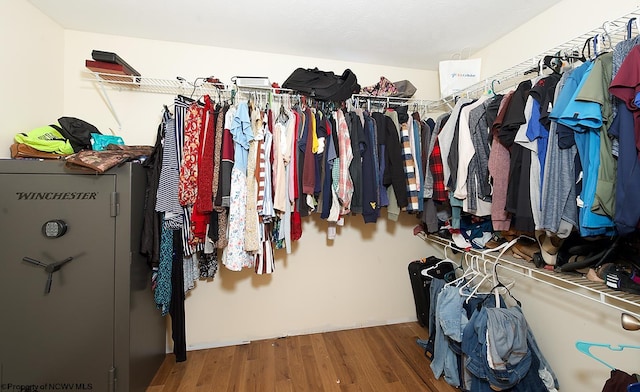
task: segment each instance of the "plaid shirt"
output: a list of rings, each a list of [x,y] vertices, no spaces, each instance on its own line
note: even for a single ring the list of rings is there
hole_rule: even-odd
[[[438,139],[436,139],[434,147],[429,159],[429,169],[433,176],[433,200],[436,201],[444,202],[448,200],[448,196],[445,189],[444,180],[444,175],[442,159],[441,152]]]

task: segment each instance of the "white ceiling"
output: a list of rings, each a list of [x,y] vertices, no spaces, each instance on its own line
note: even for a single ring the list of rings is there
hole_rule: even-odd
[[[438,61],[468,56],[562,0],[397,0],[393,1],[373,0],[272,0],[268,1],[248,0],[217,1],[212,0],[28,0],[36,7],[66,29],[143,38],[241,49],[430,70],[437,70]]]

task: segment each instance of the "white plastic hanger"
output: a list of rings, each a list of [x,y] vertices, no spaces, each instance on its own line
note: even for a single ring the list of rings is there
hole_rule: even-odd
[[[444,258],[432,266],[428,267],[427,268],[422,270],[421,273],[424,276],[429,276],[428,272],[432,271],[436,269],[444,263],[446,262],[450,263],[454,265],[454,269],[458,267],[458,264],[448,257],[447,250],[447,248],[451,248],[450,245],[446,245],[445,247],[444,245]]]
[[[473,285],[475,286],[473,282],[477,278],[485,279],[485,275],[480,269],[479,257],[474,255],[470,260],[470,267],[474,274],[473,276],[461,285],[459,287],[459,291],[460,295],[467,295],[463,293],[464,289]]]
[[[475,283],[474,287],[470,293],[463,293],[463,287],[460,288],[459,294],[467,297],[465,301],[468,304],[471,298],[472,298],[479,294],[489,294],[489,292],[482,293],[478,291],[482,285],[492,277],[492,275],[488,273],[487,268],[487,264],[488,260],[483,259],[483,270],[482,277],[479,282]]]
[[[468,253],[465,253],[465,259],[467,267],[462,276],[461,276],[450,282],[445,284],[445,286],[450,286],[454,285],[457,286],[461,282],[462,282],[466,279],[473,279],[472,275],[473,276],[478,274],[474,267],[474,261],[480,257],[477,255],[472,255]]]
[[[635,26],[639,33],[640,31],[640,20],[637,19],[639,18],[633,17],[627,22],[627,39],[631,39],[632,37],[632,27],[634,20],[635,22]]]

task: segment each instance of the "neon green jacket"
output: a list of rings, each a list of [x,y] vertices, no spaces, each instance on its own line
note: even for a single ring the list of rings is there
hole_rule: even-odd
[[[15,136],[15,142],[26,144],[40,151],[57,153],[58,154],[73,154],[74,151],[69,141],[63,137],[61,133],[51,126],[47,125],[42,127],[36,128],[26,133],[20,133]]]

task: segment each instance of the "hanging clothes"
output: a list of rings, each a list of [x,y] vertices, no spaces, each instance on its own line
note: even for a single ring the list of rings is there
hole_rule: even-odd
[[[573,132],[575,143],[578,149],[578,154],[582,171],[582,185],[579,195],[578,205],[579,209],[579,226],[582,236],[603,235],[613,235],[613,220],[606,216],[595,214],[591,208],[594,202],[598,178],[598,172],[600,164],[600,137],[597,131],[601,126],[602,122],[599,110],[589,103],[576,99],[595,64],[590,61],[582,65],[573,72],[572,76],[576,78],[575,91],[571,92],[571,96],[562,112],[556,115],[557,121],[570,128]]]
[[[491,133],[493,137],[492,148],[489,156],[488,169],[493,181],[492,206],[491,213],[494,230],[509,230],[511,226],[511,218],[510,214],[506,209],[508,182],[509,184],[509,166],[510,164],[509,151],[500,141],[499,134],[505,114],[514,93],[513,92],[508,94],[500,101],[499,108],[497,112],[496,119],[493,124]]]
[[[251,134],[249,142],[249,149],[247,157],[247,163],[245,171],[245,178],[247,191],[246,196],[246,202],[244,208],[245,220],[244,235],[244,250],[247,252],[257,252],[260,248],[260,243],[258,230],[259,220],[256,203],[257,199],[258,186],[255,176],[256,165],[258,153],[258,142],[264,138],[262,113],[257,107],[252,107],[250,112],[251,120]]]
[[[381,170],[382,186],[381,193],[382,205],[386,205],[389,208],[405,208],[408,203],[408,199],[406,185],[404,178],[404,167],[402,159],[402,151],[397,128],[391,117],[375,111],[372,115],[378,130],[378,140],[381,150]],[[388,188],[393,194],[396,202],[395,207],[388,197]]]
[[[365,142],[364,125],[359,115],[355,112],[347,112],[345,115],[353,157],[349,164],[349,173],[353,186],[353,193],[351,197],[350,211],[355,214],[362,214],[363,210],[363,200],[362,189],[363,185],[362,160]]]
[[[431,360],[430,367],[436,378],[443,377],[448,384],[466,391],[487,391],[502,390],[527,392],[532,391],[542,391],[557,392],[559,384],[554,372],[540,350],[532,332],[519,305],[506,307],[503,297],[498,296],[499,304],[495,303],[496,297],[493,293],[472,295],[464,280],[457,284],[453,282],[447,283],[442,279],[432,278],[430,289],[431,302],[429,320],[430,339],[426,342],[426,353]]]
[[[613,115],[612,105],[608,89],[612,79],[613,53],[609,52],[601,55],[596,58],[591,72],[585,78],[584,84],[576,96],[576,100],[583,102],[581,111],[587,115],[583,114],[582,117],[589,116],[591,120],[590,126],[593,132],[599,135],[599,165],[597,175],[597,179],[591,211],[596,214],[603,215],[613,218],[615,213],[615,180],[617,164],[612,152],[612,143],[608,131],[612,123]]]
[[[337,194],[340,204],[340,214],[343,215],[350,213],[352,195],[354,189],[352,180],[350,176],[349,169],[350,164],[353,157],[353,152],[351,148],[351,142],[347,124],[345,118],[344,114],[341,110],[337,110],[337,130],[339,150],[339,174],[337,188]]]
[[[471,109],[469,113],[469,123],[474,153],[469,164],[467,181],[467,198],[468,211],[476,211],[474,215],[483,216],[487,216],[491,214],[491,206],[486,210],[486,206],[482,209],[481,204],[488,204],[492,202],[491,193],[491,186],[489,180],[488,162],[490,151],[490,146],[488,137],[489,131],[489,124],[487,121],[487,108],[495,97],[489,97],[476,107]],[[478,213],[478,210],[486,212]]]
[[[362,144],[362,178],[363,218],[365,223],[376,223],[380,215],[380,210],[381,206],[380,199],[380,176],[378,171],[379,163],[377,134],[375,120],[368,114],[364,115],[365,124],[364,128],[365,138]]]
[[[234,165],[231,175],[231,183],[228,232],[228,245],[224,249],[222,259],[224,266],[233,271],[239,271],[245,268],[254,268],[253,259],[251,254],[245,251],[244,246],[245,234],[247,194],[247,169],[249,154],[250,142],[253,138],[253,133],[251,127],[251,121],[247,104],[243,102],[238,105],[230,131],[234,141]]]
[[[614,77],[609,88],[610,93],[617,98],[617,114],[609,131],[619,142],[618,164],[616,176],[616,193],[615,200],[616,206],[614,220],[619,233],[624,236],[634,232],[640,220],[640,203],[634,200],[640,189],[640,165],[638,153],[638,147],[640,123],[640,112],[634,101],[636,88],[633,79],[637,77],[634,73],[640,68],[638,59],[640,55],[640,36],[633,40],[620,42],[614,50]],[[627,47],[634,45],[620,65],[619,72],[615,73],[616,67],[616,59],[623,55]]]
[[[541,114],[541,118],[550,118],[549,138],[545,163],[544,175],[542,183],[541,206],[541,228],[555,233],[561,238],[567,238],[574,227],[578,226],[578,216],[576,200],[575,175],[576,170],[575,166],[577,151],[575,144],[563,148],[558,131],[563,125],[551,120],[552,110],[546,110],[545,115]],[[570,76],[573,70],[567,70],[558,82],[554,96],[555,107],[561,106],[561,93],[566,83],[571,81]],[[550,107],[546,106],[541,109]]]
[[[200,154],[200,135],[202,128],[202,120],[203,108],[199,106],[196,102],[192,102],[187,109],[185,123],[183,132],[184,138],[184,143],[182,147],[182,160],[180,166],[180,181],[178,190],[180,203],[184,206],[193,206],[196,201],[198,174],[198,162]]]
[[[535,228],[530,199],[530,177],[531,155],[527,149],[514,141],[519,129],[527,120],[525,112],[526,101],[532,85],[531,81],[527,80],[519,84],[506,110],[502,125],[498,136],[501,143],[510,150],[509,182],[507,189],[507,201],[505,209],[513,215],[513,227],[517,230],[528,232],[533,232]]]
[[[560,77],[559,75],[554,74],[547,77],[542,78],[534,84],[529,94],[533,99],[532,117],[527,127],[526,135],[529,140],[537,142],[537,155],[540,172],[540,181],[537,185],[538,197],[540,200],[544,179],[544,173],[548,146],[550,121],[548,119],[549,107],[553,105],[553,96]],[[541,215],[541,202],[531,206],[539,211],[538,215]],[[536,229],[539,229],[541,223],[536,223]]]
[[[537,112],[535,100],[529,95],[526,101],[524,113],[527,120],[526,123],[520,125],[515,137],[514,142],[518,144],[524,148],[522,154],[527,154],[530,162],[528,176],[528,191],[529,207],[531,211],[533,220],[534,228],[539,228],[540,216],[540,178],[541,170],[538,157],[537,142],[530,139],[526,134],[530,124],[535,121],[539,123],[539,110]],[[538,83],[535,79],[531,83]]]
[[[222,183],[223,183],[222,168],[223,141],[224,135],[224,128],[226,116],[229,106],[227,105],[221,107],[218,105],[215,111],[215,134],[213,144],[213,165],[212,192],[213,210],[222,211],[223,200]]]
[[[416,212],[419,210],[418,197],[417,169],[415,165],[414,157],[412,153],[410,139],[410,133],[413,131],[408,128],[411,123],[403,123],[401,126],[401,139],[403,162],[404,172],[407,179],[406,186],[408,198],[407,211],[410,212]]]
[[[414,165],[416,172],[415,176],[417,189],[418,205],[418,213],[422,212],[424,207],[423,181],[424,177],[423,155],[422,148],[422,127],[420,121],[413,119],[410,115],[408,123],[412,124],[412,127],[410,135],[410,143]],[[417,118],[419,118],[418,113],[414,113]]]
[[[167,110],[163,114],[163,121],[161,126],[164,128],[164,137],[162,163],[156,198],[156,206],[155,210],[164,214],[164,225],[171,229],[181,229],[183,221],[183,207],[180,205],[178,196],[179,178],[179,155],[177,150],[176,129],[176,125],[175,120]]]

